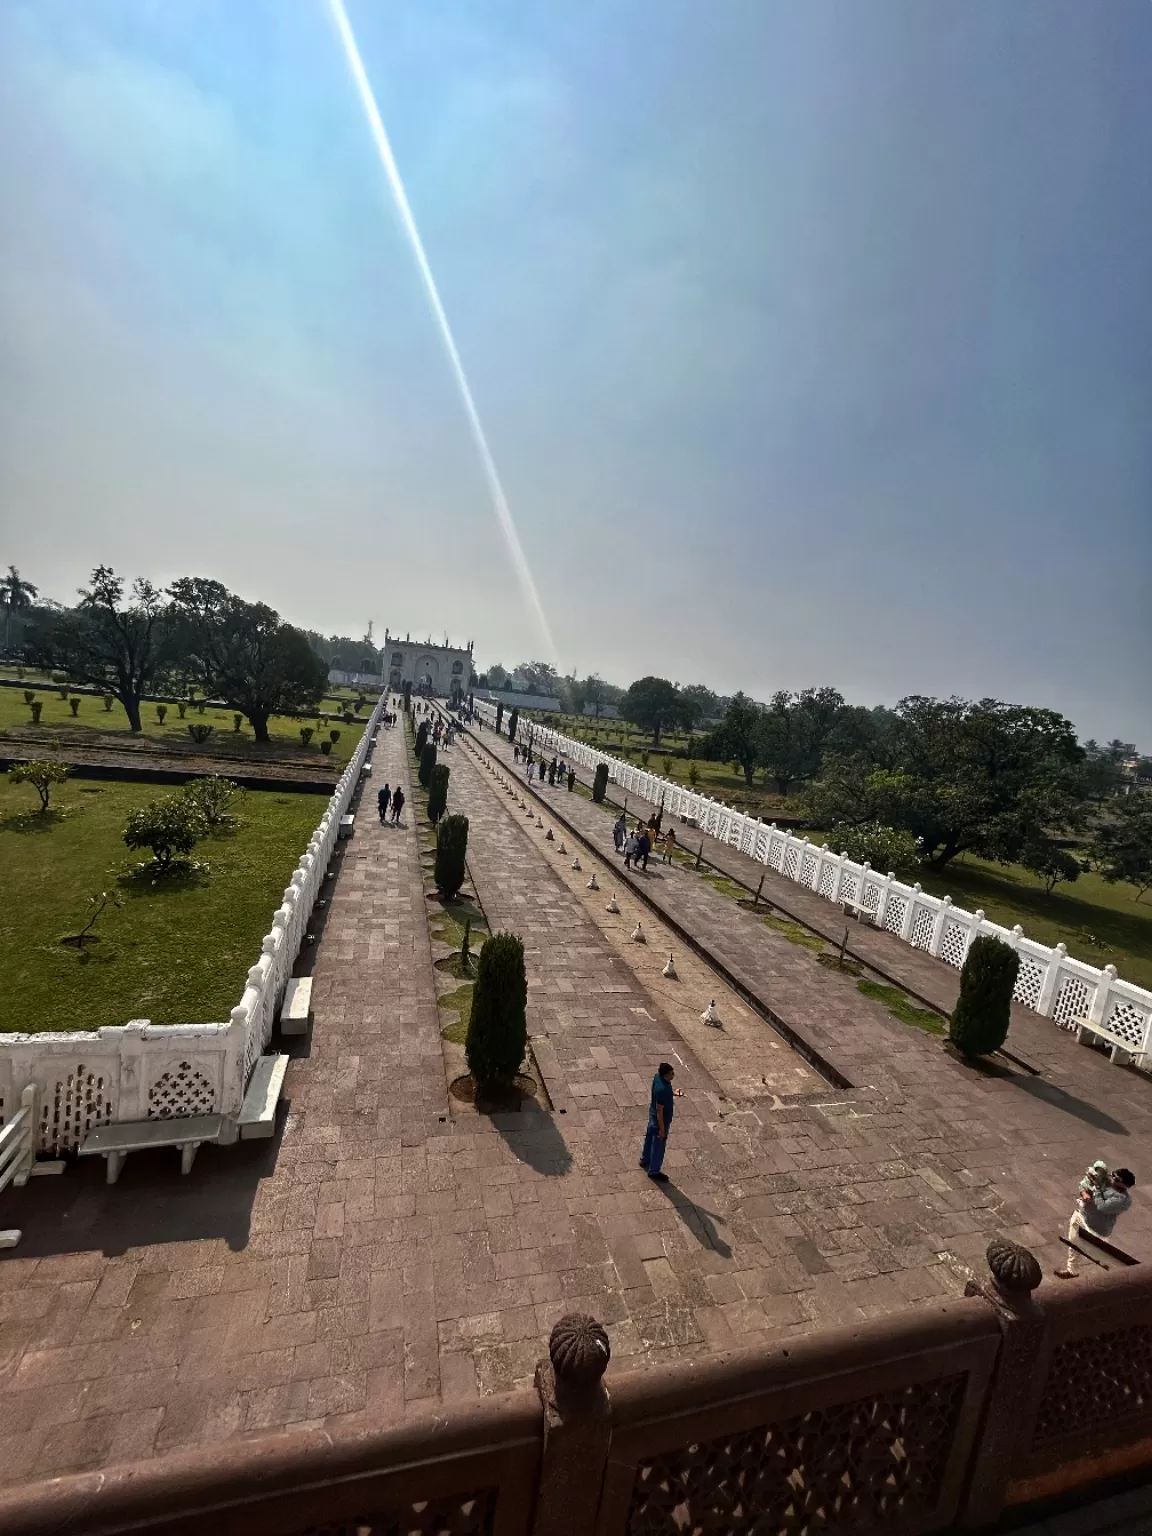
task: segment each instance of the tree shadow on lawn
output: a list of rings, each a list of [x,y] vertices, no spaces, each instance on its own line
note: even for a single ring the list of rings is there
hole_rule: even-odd
[[[107,1184],[105,1159],[96,1155],[70,1162],[62,1175],[32,1178],[23,1188],[10,1187],[0,1198],[3,1225],[23,1230],[16,1257],[29,1258],[97,1250],[112,1259],[141,1246],[222,1238],[232,1251],[242,1251],[248,1245],[253,1207],[259,1185],[275,1171],[285,1115],[281,1109],[276,1136],[265,1140],[239,1141],[231,1146],[204,1145],[198,1150],[191,1173],[181,1176],[178,1149],[157,1148],[128,1155],[116,1185]]]
[[[51,807],[45,812],[34,810],[24,811],[0,818],[0,832],[31,833],[40,833],[49,832],[66,820],[71,813],[69,808],[56,809]]]

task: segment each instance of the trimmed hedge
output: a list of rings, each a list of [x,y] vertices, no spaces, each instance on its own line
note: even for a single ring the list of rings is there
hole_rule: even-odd
[[[443,898],[450,900],[457,895],[465,879],[469,822],[466,816],[454,814],[444,817],[438,822],[434,869],[434,879],[437,889]]]
[[[501,931],[487,939],[480,952],[466,1042],[467,1065],[479,1090],[491,1092],[509,1088],[519,1070],[527,1044],[526,1012],[527,984],[522,940],[514,934]]]
[[[435,826],[444,815],[446,808],[450,770],[446,764],[435,763],[431,770],[428,792],[428,802],[427,813],[429,819]]]
[[[957,1050],[969,1057],[991,1054],[1002,1046],[1008,1034],[1012,998],[1019,968],[1019,957],[1016,951],[993,936],[979,936],[972,941],[961,974],[960,994],[950,1023],[950,1037]]]

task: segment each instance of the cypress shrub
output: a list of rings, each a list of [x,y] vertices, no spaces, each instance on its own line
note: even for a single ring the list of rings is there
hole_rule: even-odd
[[[510,1086],[520,1068],[527,1042],[526,1015],[527,984],[522,940],[514,934],[500,932],[487,939],[480,952],[466,1042],[467,1064],[479,1090],[491,1092]]]
[[[450,770],[446,764],[435,763],[431,770],[428,791],[428,818],[435,826],[445,814]]]
[[[437,748],[434,742],[426,741],[420,754],[418,773],[419,783],[425,790],[429,789],[432,771],[436,764],[437,756]]]
[[[496,708],[496,719],[495,728],[498,735],[501,730],[504,709],[504,705],[502,701],[498,701]]]
[[[414,746],[414,754],[418,760],[421,756],[428,737],[428,725],[426,721],[422,721],[416,732]]]
[[[599,763],[595,772],[592,794],[593,801],[600,804],[605,797],[608,781],[609,771],[607,763]]]
[[[469,825],[468,818],[457,813],[443,817],[438,823],[434,869],[434,879],[437,889],[445,900],[451,900],[457,895],[465,879],[467,845]]]
[[[961,974],[960,995],[950,1023],[950,1037],[955,1047],[965,1056],[973,1057],[993,1053],[1003,1045],[1009,1029],[1011,1001],[1019,967],[1019,957],[1015,950],[993,936],[978,936],[971,944]]]
[[[513,707],[509,716],[508,729],[508,737],[510,741],[515,741],[519,715],[518,707]]]

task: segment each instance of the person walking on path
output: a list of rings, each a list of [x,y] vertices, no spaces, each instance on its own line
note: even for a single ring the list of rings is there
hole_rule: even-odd
[[[399,823],[399,818],[405,802],[405,797],[402,789],[398,786],[394,792],[392,798],[392,821],[394,825]]]
[[[1130,1208],[1132,1201],[1130,1191],[1136,1183],[1134,1174],[1125,1167],[1113,1171],[1105,1185],[1095,1190],[1087,1189],[1082,1184],[1078,1192],[1077,1204],[1070,1219],[1067,1235],[1068,1244],[1074,1244],[1081,1236],[1107,1238],[1111,1236],[1118,1217]],[[1065,1269],[1056,1271],[1058,1278],[1074,1278],[1076,1274],[1076,1263],[1080,1255],[1075,1247],[1069,1246]]]
[[[638,857],[639,840],[636,834],[632,833],[628,835],[624,845],[624,869],[631,869],[633,859]]]
[[[613,826],[613,838],[615,849],[618,854],[623,851],[627,835],[625,817],[622,813]]]
[[[637,868],[642,866],[645,872],[647,871],[648,859],[652,845],[651,836],[647,828],[641,828],[637,836],[637,844],[635,862]]]
[[[570,768],[569,768],[567,776],[567,788],[568,792],[572,792],[575,786],[576,778],[575,770]]]
[[[385,822],[389,807],[389,803],[391,796],[389,785],[387,783],[378,791],[378,802],[379,818],[382,825]]]
[[[652,1081],[647,1129],[639,1165],[653,1181],[663,1183],[668,1181],[668,1176],[661,1171],[674,1110],[674,1099],[683,1095],[673,1087],[674,1069],[668,1062],[661,1062]]]
[[[677,842],[674,828],[670,826],[664,837],[663,862],[669,863],[673,862],[673,856],[676,850]]]

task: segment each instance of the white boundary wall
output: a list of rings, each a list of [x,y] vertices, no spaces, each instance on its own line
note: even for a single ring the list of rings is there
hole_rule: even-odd
[[[164,1026],[140,1020],[92,1031],[0,1034],[0,1128],[20,1110],[22,1090],[33,1083],[38,1090],[39,1123],[35,1129],[35,1151],[55,1157],[74,1151],[88,1131],[104,1123],[219,1113],[232,1122],[239,1113],[251,1070],[267,1046],[336,841],[340,819],[351,800],[384,708],[380,699],[276,910],[257,961],[249,970],[244,991],[227,1022]]]
[[[1152,1052],[1152,992],[1118,979],[1114,965],[1099,969],[1069,956],[1065,944],[1050,947],[1025,937],[1021,925],[1008,930],[986,919],[982,911],[969,912],[954,905],[949,897],[939,898],[847,858],[731,808],[704,795],[615,758],[533,721],[519,720],[516,738],[524,743],[531,725],[533,749],[562,753],[565,758],[592,770],[602,761],[608,765],[610,782],[657,805],[662,802],[669,815],[693,817],[700,829],[830,901],[850,900],[862,904],[878,925],[957,969],[963,965],[971,939],[978,934],[993,935],[1018,951],[1020,963],[1015,999],[1064,1028],[1074,1028],[1073,1020],[1084,1017],[1105,1028],[1135,1056]],[[478,700],[475,707],[490,727],[495,725],[496,710]]]

